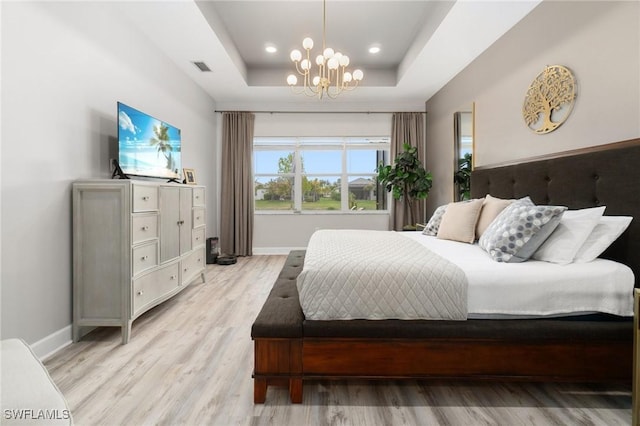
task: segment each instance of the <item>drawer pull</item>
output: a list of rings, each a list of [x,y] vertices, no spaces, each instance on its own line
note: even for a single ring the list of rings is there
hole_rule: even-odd
[[[148,255],[143,256],[141,257],[141,261],[146,261],[148,259]]]
[[[170,280],[175,280],[176,279],[176,275],[171,275],[170,278]]]
[[[196,220],[199,220],[200,218],[200,216],[198,216],[197,215]]]
[[[149,200],[149,196],[143,196],[142,199],[143,201],[147,201]]]
[[[201,261],[201,260],[199,257],[197,261],[199,264]]]
[[[179,226],[184,224],[184,220],[180,220],[182,221],[178,221],[177,224]]]
[[[136,293],[140,296],[143,295],[143,291],[141,290],[140,290]]]
[[[198,241],[201,239],[198,237],[195,238],[197,242]]]
[[[143,231],[147,231],[149,228],[148,226],[144,226],[140,229]]]
[[[182,272],[187,272],[188,270],[188,268],[184,268],[184,271]]]
[[[197,195],[194,197],[197,199],[201,198]]]

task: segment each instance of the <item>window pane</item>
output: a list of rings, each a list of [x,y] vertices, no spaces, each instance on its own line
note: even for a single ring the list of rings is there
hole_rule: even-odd
[[[302,206],[302,210],[330,210],[341,211],[340,176],[313,176],[303,175],[302,180],[303,199]]]
[[[313,174],[335,173],[337,174],[341,173],[342,165],[342,151],[324,151],[304,150],[302,153],[302,168],[304,173]]]
[[[364,210],[381,210],[385,209],[384,201],[380,200],[377,200],[378,188],[377,190],[376,179],[374,176],[350,176],[348,185],[349,191],[349,206],[350,210],[355,210],[359,211]],[[383,199],[387,196],[385,194],[381,194]]]
[[[378,150],[347,150],[347,173],[374,173],[376,169],[378,161]]]
[[[272,151],[268,150],[266,151],[256,150],[254,153],[254,164],[255,174],[271,174],[294,173],[293,164],[294,153],[290,151]]]
[[[256,177],[254,185],[255,210],[294,210],[294,177],[275,177]]]

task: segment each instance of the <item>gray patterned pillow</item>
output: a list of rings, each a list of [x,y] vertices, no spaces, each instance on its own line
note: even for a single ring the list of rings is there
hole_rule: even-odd
[[[489,226],[480,239],[479,244],[495,261],[512,263],[523,262],[530,258],[537,249],[542,244],[558,225],[563,213],[568,208],[563,206],[536,206],[527,197],[514,202],[503,210]]]
[[[426,225],[422,233],[425,235],[436,236],[438,232],[441,223],[448,204],[440,206],[436,209]]]

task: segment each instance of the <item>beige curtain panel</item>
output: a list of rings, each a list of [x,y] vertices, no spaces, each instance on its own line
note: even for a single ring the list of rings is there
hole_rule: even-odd
[[[222,135],[221,184],[221,192],[220,247],[222,253],[243,256],[252,256],[252,249],[254,205],[252,170],[253,152],[253,142],[255,115],[247,112],[224,112],[223,116]]]
[[[391,162],[403,149],[403,144],[407,143],[410,145],[418,148],[419,157],[424,165],[425,161],[424,155],[425,151],[425,128],[424,123],[425,117],[423,113],[407,112],[394,113],[392,117],[391,144],[390,150]],[[392,204],[390,220],[390,227],[392,230],[401,231],[404,224],[408,224],[410,219],[408,206],[405,206],[404,198],[399,200],[393,199]],[[425,217],[425,202],[418,202],[414,207],[415,212],[413,217],[423,220]]]

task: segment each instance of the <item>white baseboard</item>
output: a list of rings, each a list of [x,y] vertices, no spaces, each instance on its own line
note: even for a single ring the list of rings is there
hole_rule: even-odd
[[[260,247],[258,248],[254,247],[252,251],[253,251],[253,255],[287,255],[293,250],[306,250],[306,247]]]
[[[72,343],[72,326],[69,325],[30,345],[31,348],[38,358],[43,361],[54,355],[58,351]]]

